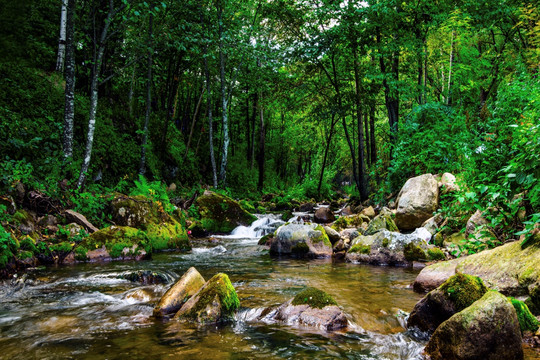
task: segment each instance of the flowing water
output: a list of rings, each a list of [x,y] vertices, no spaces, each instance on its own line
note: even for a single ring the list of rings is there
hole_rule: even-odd
[[[170,252],[155,254],[152,260],[141,262],[118,262],[103,264],[81,264],[69,267],[39,269],[29,273],[26,279],[4,284],[0,288],[0,358],[5,359],[233,359],[323,359],[336,358],[359,359],[419,359],[424,344],[413,340],[403,328],[403,311],[409,312],[421,297],[409,287],[418,272],[410,269],[367,266],[333,262],[329,260],[304,260],[270,257],[267,250],[257,244],[257,237],[244,238],[238,230],[235,236],[195,240],[193,250],[186,254]],[[172,320],[157,320],[151,317],[153,307],[167,288],[191,266],[195,266],[207,280],[217,272],[227,272],[238,292],[242,307],[234,323],[198,327],[179,323]],[[289,299],[306,286],[315,286],[329,292],[348,315],[350,325],[347,331],[327,333],[315,329],[292,327],[281,324],[270,324],[253,321],[262,308],[281,303]],[[150,270],[160,274],[170,282],[159,285],[143,285],[123,279],[124,275],[138,270]],[[266,227],[272,223],[279,225],[278,219],[261,220],[249,230],[261,236],[254,227]]]

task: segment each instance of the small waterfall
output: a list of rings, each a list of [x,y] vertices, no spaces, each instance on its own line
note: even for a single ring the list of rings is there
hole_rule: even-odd
[[[265,215],[259,215],[257,220],[252,223],[249,227],[244,226],[240,226],[234,229],[229,237],[240,238],[259,238],[268,234],[272,233],[280,226],[284,224],[280,214],[277,215],[273,214],[267,214]]]

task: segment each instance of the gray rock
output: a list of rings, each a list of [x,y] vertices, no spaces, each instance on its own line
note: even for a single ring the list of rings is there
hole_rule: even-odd
[[[438,208],[439,190],[437,181],[433,175],[429,174],[425,174],[407,180],[400,192],[398,196],[396,216],[396,224],[400,230],[411,230],[421,226],[423,222],[430,218]]]
[[[341,239],[340,234],[335,230],[330,227],[326,226],[323,226],[324,229],[331,243],[334,244]]]
[[[72,210],[65,210],[65,215],[68,220],[68,221],[76,223],[85,228],[89,233],[93,233],[94,232],[99,231],[99,229],[93,225],[87,220],[85,216],[79,213]]]
[[[441,179],[439,183],[439,187],[443,187],[439,190],[443,191],[440,193],[445,194],[451,192],[459,191],[460,189],[456,182],[456,178],[453,174],[449,173],[444,173],[441,178]]]
[[[483,216],[483,215],[482,211],[478,210],[468,219],[466,226],[466,234],[468,235],[474,233],[476,228],[488,224],[488,222]]]
[[[332,253],[332,245],[322,226],[314,224],[286,224],[277,229],[269,251],[273,254],[284,255],[291,254],[318,258],[323,257],[331,257]]]
[[[501,360],[523,360],[522,338],[516,312],[509,300],[501,294],[495,291],[488,291],[483,297],[464,310],[454,315],[440,325],[433,334],[425,349],[425,353],[433,360],[471,360],[478,359]]]
[[[323,330],[330,331],[345,328],[348,322],[345,315],[338,306],[335,305],[327,306],[321,309],[311,307],[308,305],[292,305],[292,299],[277,308],[273,317],[276,320],[281,321],[289,325],[299,325],[318,328]]]

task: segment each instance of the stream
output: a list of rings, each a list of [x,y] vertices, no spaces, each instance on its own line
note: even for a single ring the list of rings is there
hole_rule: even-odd
[[[139,262],[117,262],[41,268],[30,272],[21,279],[8,281],[0,286],[0,358],[5,359],[148,359],[257,359],[323,359],[336,358],[359,359],[420,359],[424,344],[409,337],[402,325],[404,321],[403,311],[410,312],[422,295],[414,293],[410,285],[418,274],[416,269],[377,267],[324,260],[306,260],[270,257],[267,249],[256,244],[259,238],[283,222],[274,217],[262,217],[251,226],[237,229],[229,236],[193,240],[193,250],[188,253],[166,252],[154,254],[152,260]],[[195,266],[206,280],[220,271],[228,274],[238,293],[242,307],[233,323],[198,327],[169,320],[156,320],[151,316],[153,307],[165,291],[191,266]],[[348,330],[328,333],[314,329],[258,322],[254,320],[262,308],[285,302],[306,286],[314,286],[330,293],[348,316]],[[168,284],[146,285],[126,280],[122,277],[137,270],[149,270],[168,280]]]

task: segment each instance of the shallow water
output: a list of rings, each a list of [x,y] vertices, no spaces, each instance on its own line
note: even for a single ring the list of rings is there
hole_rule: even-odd
[[[418,272],[409,269],[365,266],[318,260],[309,261],[286,258],[272,258],[254,239],[223,238],[211,242],[205,238],[194,243],[194,250],[187,254],[169,252],[154,255],[153,260],[141,262],[122,262],[103,264],[82,264],[70,267],[47,268],[31,272],[26,282],[1,285],[0,290],[0,359],[69,359],[167,359],[171,358],[192,359],[321,359],[336,358],[359,359],[419,359],[424,344],[409,337],[401,325],[403,318],[401,311],[409,312],[421,297],[409,287]],[[151,270],[165,275],[172,282],[183,274],[191,266],[195,266],[207,280],[217,272],[227,272],[237,290],[242,307],[235,322],[222,326],[191,326],[168,320],[156,320],[151,317],[153,306],[171,284],[143,286],[120,278],[123,273],[138,270]],[[254,316],[261,308],[286,301],[306,286],[315,286],[329,292],[348,315],[350,324],[348,331],[329,333],[316,330],[253,321]]]

